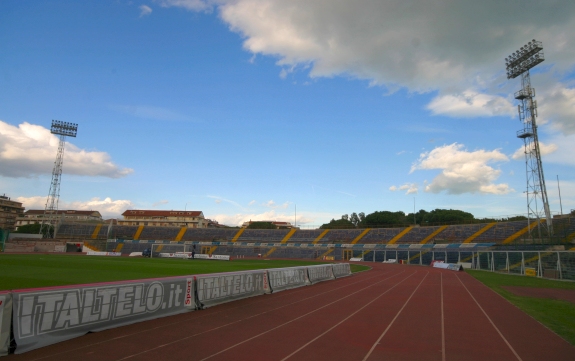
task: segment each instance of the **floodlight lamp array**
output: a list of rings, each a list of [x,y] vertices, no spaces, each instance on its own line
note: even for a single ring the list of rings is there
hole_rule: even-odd
[[[544,55],[542,52],[543,49],[542,42],[533,40],[513,53],[505,59],[507,74],[508,79],[514,78],[520,75],[524,72],[532,68],[538,64],[544,61]]]
[[[52,122],[51,129],[51,133],[54,134],[68,136],[72,137],[76,137],[77,133],[78,124],[66,122],[64,122],[57,120],[53,120]]]

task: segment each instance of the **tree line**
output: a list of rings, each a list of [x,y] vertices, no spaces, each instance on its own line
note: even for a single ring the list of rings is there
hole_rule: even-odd
[[[459,210],[448,209],[436,209],[429,212],[421,210],[415,213],[410,213],[406,214],[402,211],[393,212],[387,211],[378,211],[365,215],[365,212],[346,214],[342,215],[340,219],[333,219],[329,222],[319,227],[322,229],[342,229],[365,228],[402,227],[408,226],[417,225],[425,226],[451,224],[486,223],[500,221],[509,221],[526,220],[527,218],[523,216],[519,216],[501,219],[487,218],[475,218],[473,214]]]

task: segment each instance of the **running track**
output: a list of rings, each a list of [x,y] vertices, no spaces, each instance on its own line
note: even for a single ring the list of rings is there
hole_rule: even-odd
[[[32,360],[175,360],[402,360],[494,360],[575,360],[575,348],[495,293],[465,273],[417,266],[369,264],[374,269],[348,277],[315,285],[237,301],[202,310],[91,334],[23,354],[7,356],[7,361]]]

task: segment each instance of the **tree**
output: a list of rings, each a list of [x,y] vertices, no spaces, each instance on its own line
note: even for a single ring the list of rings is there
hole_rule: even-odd
[[[39,234],[41,226],[41,225],[42,224],[39,223],[35,224],[31,224],[23,225],[18,227],[18,230],[11,232],[14,233],[18,233],[35,234]],[[51,238],[53,235],[53,226],[50,226],[49,229],[45,228],[43,232],[44,238]]]
[[[271,222],[263,222],[257,221],[259,222],[253,222],[246,228],[249,229],[276,229],[277,227]]]
[[[348,214],[343,214],[345,215],[342,215],[341,219],[345,220],[349,220],[349,218]]]
[[[455,210],[451,209],[448,210],[444,209],[435,209],[427,214],[424,219],[427,223],[440,223],[463,222],[471,222],[474,220],[474,216],[470,213],[459,210]]]
[[[369,214],[365,217],[365,225],[368,226],[394,225],[402,225],[406,223],[405,217],[405,213],[401,211],[396,212],[382,211],[376,211],[376,212]]]
[[[333,219],[328,223],[321,226],[320,225],[320,229],[351,229],[356,228],[354,224],[350,221],[342,218],[342,219],[337,220]]]
[[[360,221],[359,217],[354,211],[351,215],[349,220],[357,227],[359,225]]]

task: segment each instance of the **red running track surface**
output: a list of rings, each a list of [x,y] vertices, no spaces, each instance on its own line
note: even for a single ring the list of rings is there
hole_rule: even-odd
[[[116,360],[330,360],[491,360],[575,360],[575,348],[535,320],[465,273],[419,266],[380,264],[369,264],[374,269],[345,278],[287,291],[236,301],[202,310],[91,334],[23,354],[7,356],[6,361],[35,360],[67,361]]]

